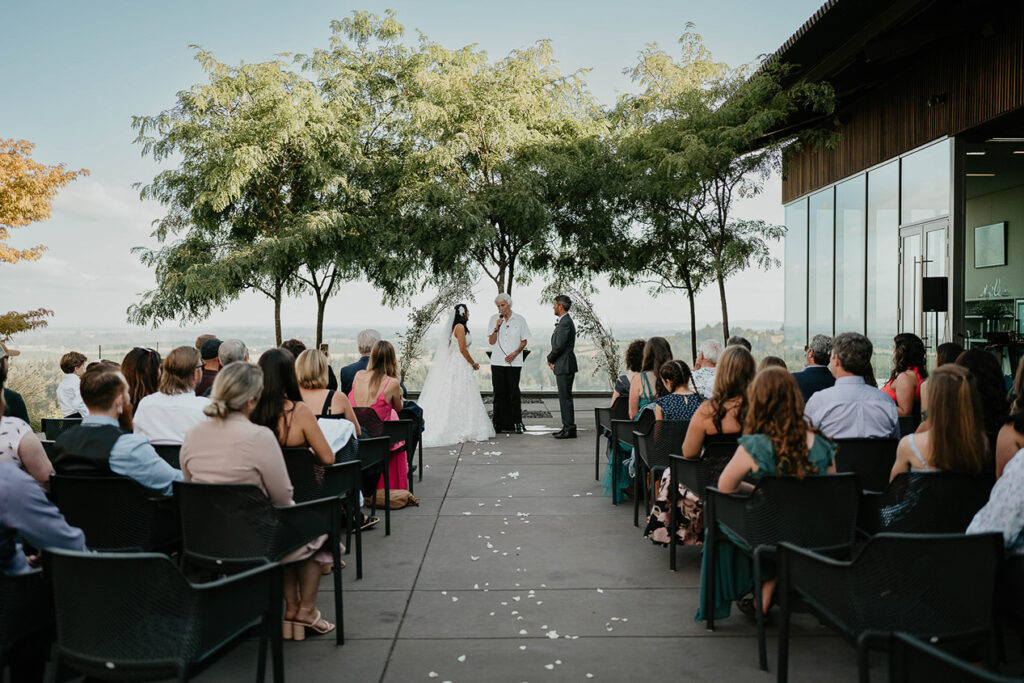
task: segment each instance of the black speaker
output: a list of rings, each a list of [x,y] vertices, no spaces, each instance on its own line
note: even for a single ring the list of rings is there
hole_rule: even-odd
[[[940,277],[926,277],[922,278],[922,310],[925,312],[948,312],[948,278],[944,276]]]

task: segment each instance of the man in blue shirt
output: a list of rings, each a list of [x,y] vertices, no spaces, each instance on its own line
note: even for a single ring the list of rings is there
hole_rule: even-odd
[[[806,403],[804,414],[807,421],[831,439],[880,438],[899,438],[899,428],[895,402],[884,392],[866,383],[864,377],[872,370],[870,365],[873,349],[871,341],[863,335],[855,333],[841,333],[832,340],[832,349],[829,367],[835,378],[835,386],[815,392]]]
[[[120,371],[104,365],[99,365],[83,374],[80,387],[83,400],[89,410],[81,425],[65,432],[56,440],[54,466],[58,474],[119,474],[133,479],[143,486],[165,495],[172,495],[173,482],[182,479],[182,474],[161,458],[145,437],[131,433],[131,405],[127,383]]]
[[[805,348],[806,356],[804,369],[793,374],[806,403],[815,392],[834,386],[835,380],[829,369],[830,355],[834,341],[826,335],[820,334],[814,336]]]

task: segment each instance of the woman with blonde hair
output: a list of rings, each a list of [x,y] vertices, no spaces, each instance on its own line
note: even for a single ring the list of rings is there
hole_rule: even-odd
[[[398,421],[398,412],[405,406],[398,377],[398,365],[396,352],[392,344],[385,340],[380,340],[373,346],[367,368],[356,373],[348,398],[357,415],[363,415],[362,424],[371,435],[381,427],[373,427],[367,419],[373,420],[372,416],[376,416],[377,422]],[[395,490],[408,490],[408,464],[403,442],[392,446],[391,460],[389,461],[390,489]]]
[[[308,349],[300,353],[295,363],[295,370],[302,401],[315,411],[316,406],[320,406],[317,418],[342,416],[354,425],[356,436],[360,434],[359,424],[350,402],[344,393],[327,388],[329,380],[329,363],[323,352],[313,349]]]
[[[181,470],[185,481],[221,484],[246,484],[258,486],[276,506],[294,506],[293,491],[277,437],[271,429],[253,423],[249,419],[263,391],[263,373],[259,367],[249,361],[235,361],[218,372],[211,391],[211,401],[204,411],[209,418],[190,429],[186,435],[180,451]],[[306,628],[321,635],[333,631],[335,625],[323,619],[317,607],[317,596],[322,570],[314,556],[327,538],[326,534],[282,558],[286,607],[284,617],[284,634],[286,638],[304,639]]]
[[[897,449],[896,461],[891,471],[890,481],[902,472],[935,470],[967,474],[981,473],[988,464],[987,447],[978,389],[972,374],[964,367],[954,364],[947,364],[936,369],[929,378],[922,392],[921,413],[926,429],[902,438]]]

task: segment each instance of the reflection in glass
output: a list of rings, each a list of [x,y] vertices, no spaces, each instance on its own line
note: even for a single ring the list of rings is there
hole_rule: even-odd
[[[866,179],[863,174],[836,185],[835,253],[835,328],[837,332],[864,332],[865,271],[865,192]]]
[[[948,215],[950,200],[950,141],[943,141],[901,158],[902,170],[901,186],[902,190],[902,225],[941,216]]]
[[[833,277],[834,221],[834,196],[833,187],[809,196],[809,220],[808,241],[809,263],[808,274],[808,338],[817,334],[833,335]]]
[[[898,301],[894,293],[898,291],[899,247],[899,186],[898,163],[894,161],[869,172],[867,182],[868,186],[867,235],[867,336],[874,342],[875,352],[873,366],[878,377],[887,377],[891,366],[891,344],[896,332]]]
[[[803,348],[807,339],[806,309],[807,305],[807,201],[806,198],[785,206],[785,220],[787,231],[784,243],[785,301],[784,324],[784,358],[792,370],[802,369],[804,354]]]

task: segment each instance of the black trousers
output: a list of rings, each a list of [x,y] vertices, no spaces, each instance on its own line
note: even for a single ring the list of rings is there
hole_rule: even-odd
[[[497,431],[511,431],[515,424],[522,423],[521,391],[519,387],[522,369],[521,367],[491,366],[492,385],[494,393],[493,412],[493,423]]]
[[[563,375],[556,375],[556,383],[558,391],[559,403],[560,410],[563,427],[570,427],[575,428],[574,415],[574,403],[572,390],[575,376],[575,373]]]

